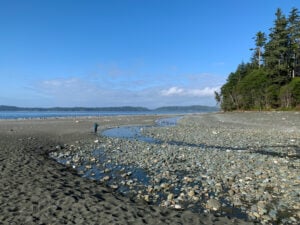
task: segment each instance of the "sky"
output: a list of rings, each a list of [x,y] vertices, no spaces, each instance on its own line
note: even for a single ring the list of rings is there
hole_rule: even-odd
[[[146,107],[202,105],[215,106],[214,93],[225,83],[230,72],[234,72],[240,62],[249,62],[251,55],[250,48],[255,47],[253,38],[258,31],[268,33],[274,22],[276,9],[280,8],[287,17],[293,6],[300,9],[300,0],[93,0],[0,0],[0,105],[11,105],[23,107],[68,107],[79,106],[86,107],[141,106]]]

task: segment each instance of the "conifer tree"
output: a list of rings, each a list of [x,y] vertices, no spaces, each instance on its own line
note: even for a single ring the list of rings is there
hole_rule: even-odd
[[[288,80],[288,31],[287,26],[288,22],[285,16],[282,12],[281,9],[277,9],[276,14],[275,27],[270,29],[271,33],[269,35],[269,41],[266,45],[265,54],[265,61],[267,68],[269,68],[271,72],[271,78],[273,79],[273,83],[280,85],[286,83]]]
[[[300,63],[300,18],[298,9],[294,8],[293,7],[289,15],[288,22],[289,45],[289,66],[291,73],[291,77],[294,78],[295,76],[295,69]]]
[[[287,109],[296,108],[300,109],[300,18],[299,11],[293,7],[287,19],[280,9],[277,10],[273,28],[271,28],[268,40],[263,32],[257,32],[255,38],[255,46],[253,56],[251,63],[243,63],[239,64],[235,72],[230,73],[226,82],[221,88],[220,93],[215,93],[215,99],[219,102],[222,109],[226,111],[235,110],[243,110],[254,109],[258,110],[283,108]]]
[[[264,33],[260,31],[256,33],[255,41],[255,45],[256,45],[254,49],[250,49],[253,50],[254,50],[254,52],[252,60],[253,64],[257,64],[260,69],[262,58],[263,49],[265,45],[267,39],[266,38],[265,33]]]

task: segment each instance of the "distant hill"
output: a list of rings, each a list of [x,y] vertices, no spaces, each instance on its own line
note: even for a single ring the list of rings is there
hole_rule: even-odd
[[[19,111],[19,108],[15,106],[10,106],[0,105],[0,111]]]
[[[215,107],[198,105],[188,106],[169,106],[161,107],[151,110],[147,108],[143,107],[124,106],[118,107],[53,107],[49,108],[29,107],[20,107],[14,106],[0,105],[0,111],[22,111],[51,112],[87,112],[85,111],[94,112],[152,112],[206,112],[215,112],[220,110],[219,108]]]
[[[49,108],[29,107],[20,107],[12,106],[0,105],[0,111],[103,111],[124,111],[128,112],[151,111],[147,108],[143,107],[133,107],[129,106],[115,107],[53,107]]]
[[[191,106],[172,106],[160,107],[153,110],[151,110],[145,107],[134,107],[130,106],[112,107],[53,107],[49,108],[31,107],[18,107],[14,106],[0,105],[0,111],[38,111],[36,112],[43,111],[65,111],[69,112],[76,111],[89,111],[94,112],[98,111],[105,112],[146,112],[150,111],[165,112],[210,112],[219,111],[219,108],[215,107],[197,105]]]

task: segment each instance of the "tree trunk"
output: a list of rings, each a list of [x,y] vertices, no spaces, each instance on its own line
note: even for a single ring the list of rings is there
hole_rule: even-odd
[[[260,68],[261,54],[261,49],[259,47],[258,52],[258,67]]]

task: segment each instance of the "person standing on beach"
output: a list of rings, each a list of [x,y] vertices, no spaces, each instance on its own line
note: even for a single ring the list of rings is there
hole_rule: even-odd
[[[97,130],[99,125],[96,123],[94,123],[94,133],[97,133]]]

